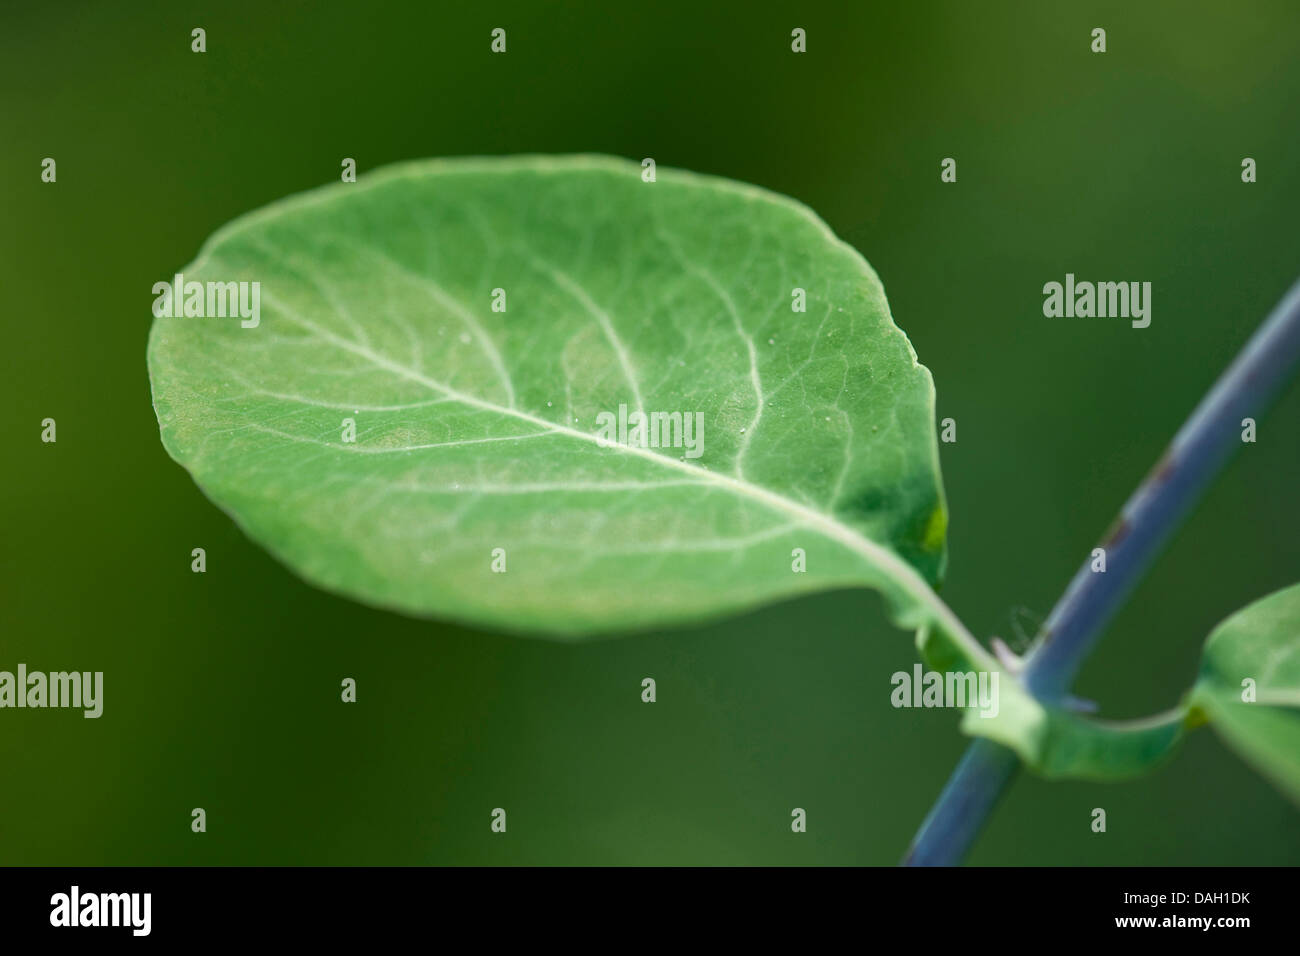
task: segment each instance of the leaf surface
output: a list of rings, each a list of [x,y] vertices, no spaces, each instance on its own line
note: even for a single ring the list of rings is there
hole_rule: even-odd
[[[1225,620],[1213,631],[1206,644],[1200,677],[1191,695],[1192,706],[1202,711],[1228,745],[1296,802],[1300,804],[1300,583],[1263,597]]]
[[[309,581],[374,605],[515,631],[581,635],[685,622],[731,613],[802,592],[863,585],[883,592],[895,621],[909,627],[950,615],[929,592],[944,568],[946,517],[936,452],[933,381],[890,316],[883,289],[868,263],[804,206],[758,188],[661,167],[651,183],[627,160],[582,156],[430,161],[400,165],[273,204],[219,230],[183,272],[186,282],[259,282],[260,322],[246,329],[238,318],[157,316],[147,349],[154,401],[166,449],[249,535]],[[658,446],[611,434],[602,425],[637,412],[662,415]],[[695,449],[673,415],[702,423]],[[807,311],[793,311],[800,288]]]

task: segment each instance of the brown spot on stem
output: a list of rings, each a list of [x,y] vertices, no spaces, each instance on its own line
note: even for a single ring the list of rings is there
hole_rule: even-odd
[[[1130,530],[1130,525],[1127,519],[1121,514],[1108,530],[1101,546],[1107,550],[1117,547],[1127,536]]]
[[[1147,477],[1144,484],[1163,483],[1171,477],[1175,469],[1176,461],[1171,448],[1167,448]]]

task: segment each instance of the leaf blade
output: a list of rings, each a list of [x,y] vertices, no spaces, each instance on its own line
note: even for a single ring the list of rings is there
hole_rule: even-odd
[[[1253,767],[1279,787],[1292,801],[1300,805],[1300,583],[1263,597],[1222,621],[1207,639],[1200,676],[1191,694],[1192,705],[1204,712],[1223,740]],[[1243,680],[1253,681],[1253,700],[1247,701]]]
[[[751,188],[661,168],[658,183],[644,184],[630,162],[580,158],[414,163],[365,179],[276,204],[216,233],[184,275],[207,281],[263,278],[264,315],[258,330],[201,319],[156,319],[149,341],[150,373],[165,446],[247,533],[312,582],[377,605],[516,630],[579,634],[697,620],[808,591],[866,585],[882,590],[904,624],[934,617],[928,587],[942,572],[945,516],[933,422],[933,385],[893,320],[871,267],[801,205]],[[705,467],[654,449],[602,446],[593,440],[592,418],[621,405],[667,412],[707,410]],[[782,312],[801,280],[808,291],[809,314]],[[351,411],[360,437],[351,447],[338,438],[340,418]],[[488,564],[492,547],[505,548],[509,571],[494,576]],[[488,292],[507,288],[507,312],[492,313]],[[809,572],[791,572],[791,551],[809,550]],[[641,579],[654,594],[620,594]]]

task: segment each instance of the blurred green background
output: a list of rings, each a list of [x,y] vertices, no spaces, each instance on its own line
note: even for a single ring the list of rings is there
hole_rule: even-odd
[[[954,712],[891,709],[889,675],[915,660],[910,636],[886,626],[874,595],[848,592],[800,600],[708,627],[574,645],[500,636],[378,612],[309,588],[242,537],[161,448],[144,365],[152,283],[171,275],[221,223],[283,195],[337,179],[345,155],[365,170],[397,159],[474,154],[599,151],[734,177],[803,199],[869,258],[938,390],[938,415],[957,419],[958,443],[940,446],[952,517],[946,598],[976,634],[1010,636],[1013,608],[1044,615],[1172,433],[1300,270],[1295,211],[1300,206],[1298,8],[1294,3],[910,3],[906,4],[232,3],[7,4],[0,16],[0,104],[3,514],[0,668],[104,670],[105,716],[94,722],[73,711],[0,710],[0,864],[598,863],[602,864],[895,863],[964,747]],[[1204,636],[1227,613],[1300,577],[1296,492],[1300,479],[1300,388],[1289,389],[1113,624],[1075,688],[1114,718],[1167,708],[1192,681]],[[1104,785],[1018,779],[970,857],[978,864],[1300,864],[1300,814],[1204,730],[1171,763],[1138,782]],[[1070,271],[1082,278],[1153,281],[1153,324],[1143,331],[1116,320],[1044,319],[1041,285]],[[508,835],[489,832],[491,808],[508,809]],[[657,678],[659,703],[639,702],[642,677]],[[208,574],[190,573],[191,548],[207,548]],[[940,159],[957,158],[958,183],[940,183]],[[489,53],[489,32],[508,30],[508,54]],[[357,705],[338,702],[345,676],[359,682]],[[190,808],[207,809],[208,833],[190,832]],[[58,419],[58,444],[39,442],[44,417]],[[1092,27],[1109,31],[1105,55],[1089,52]],[[190,53],[191,28],[206,28],[208,53]],[[789,832],[794,806],[808,810],[808,833]],[[1090,832],[1092,807],[1108,810],[1108,833]],[[793,27],[807,29],[808,53],[789,52]],[[58,183],[40,183],[40,161],[57,159]],[[1244,156],[1258,160],[1258,183],[1240,182]]]

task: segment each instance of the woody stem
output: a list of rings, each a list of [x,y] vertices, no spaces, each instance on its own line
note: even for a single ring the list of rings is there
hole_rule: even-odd
[[[1258,419],[1300,364],[1300,280],[1275,307],[1177,433],[1167,450],[1130,498],[1101,545],[1105,550],[1105,573],[1094,573],[1090,557],[1078,570],[1041,629],[1026,659],[1022,679],[1029,692],[1048,706],[1059,703],[1105,627],[1142,576],[1158,550],[1241,442],[1245,419]],[[970,745],[915,837],[903,863],[910,865],[951,865],[961,861],[1017,769],[1019,761],[1010,750],[981,738]]]

